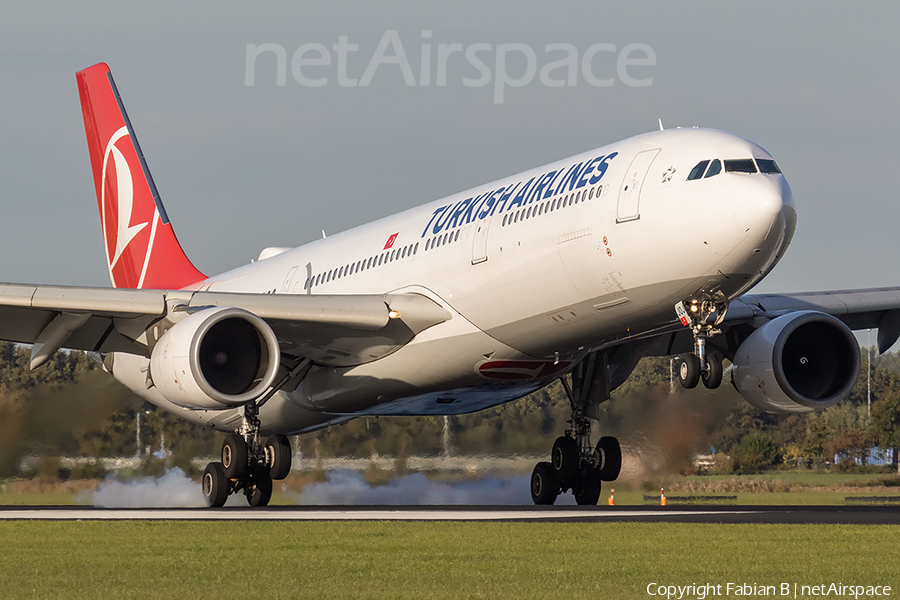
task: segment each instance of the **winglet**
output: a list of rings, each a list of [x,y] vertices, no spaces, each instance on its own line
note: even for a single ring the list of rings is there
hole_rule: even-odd
[[[108,66],[103,62],[78,72],[76,76],[104,238],[104,245],[112,286],[117,288],[182,289],[206,278],[188,259],[176,238]]]

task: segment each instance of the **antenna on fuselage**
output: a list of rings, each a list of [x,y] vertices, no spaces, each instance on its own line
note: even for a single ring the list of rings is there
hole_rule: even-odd
[[[661,132],[662,130],[663,132],[664,128],[661,118],[658,119],[659,123],[659,128]]]
[[[322,239],[326,239],[326,234],[324,228],[322,231]]]

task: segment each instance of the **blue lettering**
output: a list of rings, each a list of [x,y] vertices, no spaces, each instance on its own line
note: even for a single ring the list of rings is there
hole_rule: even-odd
[[[438,234],[447,224],[454,209],[450,209],[443,212],[443,214],[435,221],[435,225],[432,231],[433,234]],[[450,208],[450,205],[444,208]]]
[[[553,178],[548,184],[543,198],[546,199],[550,197],[555,193],[553,188],[553,184],[562,172],[562,169],[560,169],[555,172],[556,173]]]
[[[527,182],[524,186],[516,195],[510,203],[504,209],[504,211],[509,211],[513,209],[518,206],[522,206],[529,189],[529,188],[534,181],[534,177]]]
[[[594,169],[595,163],[599,162],[604,157],[600,156],[592,160],[582,172],[581,176],[575,188],[580,188],[585,186],[588,182],[588,176]]]
[[[609,165],[607,161],[609,161],[617,156],[618,152],[613,152],[601,160],[600,164],[597,167],[597,174],[589,180],[591,185],[592,185],[600,181],[600,180],[604,175]]]
[[[508,200],[519,186],[523,183],[521,181],[516,183],[513,187],[507,189],[507,190],[500,198],[496,200],[493,208],[489,214],[492,215],[499,209],[499,212],[502,213]]]
[[[441,207],[435,210],[431,218],[425,228],[421,237],[424,237],[427,233],[429,228],[434,220],[449,207],[449,205]]]
[[[460,224],[465,223],[469,223],[471,219],[472,213],[472,209],[474,205],[473,198],[469,198],[470,203],[467,207],[462,214],[462,219],[460,220]],[[474,200],[478,200],[475,197]]]
[[[503,191],[503,186],[500,189],[490,192],[484,194],[477,199],[476,203],[473,204],[471,218],[467,220],[467,224],[473,220],[478,220],[484,218],[479,213],[483,205],[497,194]]]
[[[554,177],[557,171],[552,171],[545,174],[539,179],[538,183],[532,191],[532,192],[529,196],[528,204],[529,204],[536,200],[540,200],[542,191],[547,185],[552,177]]]
[[[571,191],[575,186],[580,175],[584,163],[578,163],[572,166],[566,174],[564,178],[560,183],[559,190],[558,188],[557,193],[567,191],[563,188],[568,184],[568,191]]]
[[[462,214],[465,209],[471,202],[473,198],[469,198],[459,203],[455,208],[452,216],[447,227],[454,228],[458,226],[458,219]]]

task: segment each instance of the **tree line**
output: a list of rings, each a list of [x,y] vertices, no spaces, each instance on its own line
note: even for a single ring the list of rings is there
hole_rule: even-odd
[[[672,379],[670,358],[644,358],[624,385],[613,392],[611,400],[603,404],[597,434],[618,436],[626,450],[637,452],[660,469],[670,472],[691,472],[695,454],[713,452],[724,459],[721,469],[748,473],[782,463],[815,465],[835,457],[847,467],[866,462],[871,447],[892,448],[900,446],[900,353],[888,353],[871,361],[871,414],[867,403],[867,358],[864,351],[862,376],[847,400],[822,412],[805,415],[778,415],[764,412],[748,404],[727,382],[717,390],[682,390]],[[28,368],[30,348],[0,342],[0,477],[17,476],[23,456],[70,456],[111,457],[160,454],[169,463],[193,472],[192,458],[218,455],[223,434],[184,421],[143,401],[109,376],[82,352],[60,352],[35,372]],[[469,455],[547,455],[554,439],[568,427],[569,407],[562,385],[556,383],[522,399],[476,413],[447,417],[366,417],[292,439],[295,450],[306,456],[385,456],[438,455],[448,452]],[[140,441],[135,434],[140,419]]]

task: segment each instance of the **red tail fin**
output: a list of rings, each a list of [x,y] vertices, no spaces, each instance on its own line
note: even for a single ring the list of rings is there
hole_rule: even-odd
[[[102,62],[76,74],[104,238],[104,244],[112,286],[120,288],[179,289],[205,279],[185,255],[175,236],[108,67]]]

